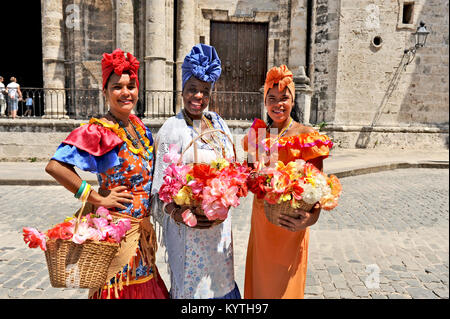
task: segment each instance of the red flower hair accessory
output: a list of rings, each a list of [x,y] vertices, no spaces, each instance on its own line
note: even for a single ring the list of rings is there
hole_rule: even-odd
[[[111,54],[105,53],[103,54],[103,58],[101,62],[102,68],[102,72],[103,88],[105,88],[108,79],[112,72],[114,72],[118,75],[121,76],[124,71],[129,71],[130,75],[130,79],[135,79],[137,87],[139,87],[138,77],[137,74],[139,67],[139,62],[132,54],[128,52],[126,58],[124,53],[121,49],[117,48]]]

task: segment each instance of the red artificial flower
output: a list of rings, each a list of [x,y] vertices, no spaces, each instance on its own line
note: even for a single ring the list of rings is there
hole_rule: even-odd
[[[258,199],[260,199],[264,198],[266,192],[265,188],[266,178],[264,175],[260,175],[256,173],[251,173],[248,178],[246,183],[249,190],[256,195]]]
[[[111,243],[117,243],[116,240],[113,239],[107,231],[105,238],[103,238],[105,239],[101,241],[105,241]]]
[[[64,222],[56,225],[51,229],[47,231],[47,234],[50,239],[60,239],[67,240],[72,238],[73,236],[73,232],[72,227],[73,227],[72,223],[68,222]]]
[[[298,200],[298,201],[302,199],[302,195],[304,190],[301,186],[296,183],[294,183],[291,185],[292,189],[292,194],[295,199]]]
[[[23,232],[24,242],[28,244],[29,248],[35,248],[40,247],[44,252],[46,249],[46,244],[45,235],[41,233],[35,229],[33,228],[25,227],[23,228]]]
[[[202,183],[207,184],[207,181],[217,176],[217,170],[211,167],[210,165],[206,164],[194,164],[193,169],[193,177],[197,179],[201,180]]]

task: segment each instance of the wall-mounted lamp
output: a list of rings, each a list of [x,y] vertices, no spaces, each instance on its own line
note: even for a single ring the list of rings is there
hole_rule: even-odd
[[[410,57],[408,61],[405,65],[405,66],[409,64],[414,60],[416,52],[417,49],[420,48],[424,47],[427,39],[427,37],[430,32],[426,29],[425,24],[422,20],[420,24],[415,33],[413,33],[413,34],[415,38],[415,44],[413,47],[404,50],[404,54],[406,55],[410,55]]]
[[[416,42],[415,44],[415,48],[424,47],[426,42],[427,37],[430,32],[426,29],[425,24],[423,21],[421,21],[419,26],[414,34]]]

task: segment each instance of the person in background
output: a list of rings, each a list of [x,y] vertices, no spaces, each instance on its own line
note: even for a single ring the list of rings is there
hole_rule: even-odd
[[[10,113],[13,119],[15,119],[17,115],[18,107],[18,102],[22,100],[22,94],[20,89],[20,85],[18,84],[16,79],[15,77],[11,77],[10,79],[10,83],[7,85],[6,90],[8,94],[9,105]]]
[[[3,83],[4,79],[1,75],[0,77],[0,117],[6,116],[5,112],[6,110],[6,99],[7,93],[5,87],[5,86]]]
[[[26,110],[23,115],[24,117],[26,116],[30,117],[32,113],[33,102],[33,98],[30,96],[28,96],[25,101],[26,109]]]

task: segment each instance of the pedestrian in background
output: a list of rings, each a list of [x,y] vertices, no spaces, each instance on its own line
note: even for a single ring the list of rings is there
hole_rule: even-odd
[[[18,102],[22,100],[22,94],[20,89],[20,85],[18,84],[16,79],[15,77],[11,77],[10,79],[10,83],[7,85],[6,90],[8,94],[8,97],[9,103],[8,103],[11,115],[13,119],[15,119],[17,115],[18,106]]]
[[[0,78],[0,116],[1,118],[4,114],[6,117],[6,114],[4,113],[6,110],[6,102],[5,95],[7,95],[6,88],[5,90],[5,86],[3,83],[4,79],[1,75]]]
[[[25,118],[25,116],[29,116],[30,117],[32,113],[33,102],[33,98],[30,96],[28,96],[25,101],[26,109],[26,110],[23,115]]]

